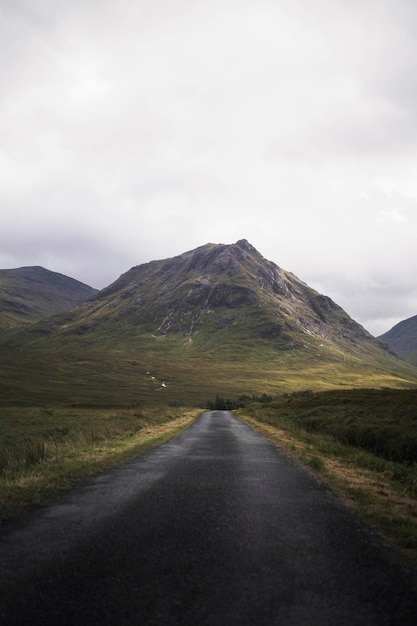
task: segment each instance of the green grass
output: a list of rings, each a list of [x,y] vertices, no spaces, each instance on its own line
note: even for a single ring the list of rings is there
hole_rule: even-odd
[[[417,423],[417,390],[373,389],[290,394],[279,398],[268,404],[253,404],[237,411],[238,416],[260,431],[315,473],[321,481],[326,482],[353,507],[387,539],[403,551],[413,564],[417,564],[417,461],[416,457]]]
[[[301,428],[310,433],[321,433],[336,441],[372,452],[377,456],[387,460],[408,464],[417,463],[417,390],[373,389],[359,389],[357,390],[333,391],[304,394],[291,394],[279,398],[262,409],[263,420],[273,423],[278,414],[280,420],[288,419],[294,427]],[[257,407],[251,409],[256,413]]]
[[[199,411],[176,407],[156,406],[151,409],[131,408],[111,408],[103,409],[64,407],[12,407],[0,409],[0,521],[18,516],[30,506],[50,501],[63,489],[70,486],[92,474],[127,461],[149,447],[160,444],[190,424],[198,415]]]
[[[0,353],[0,405],[90,404],[103,405],[112,404],[130,406],[135,404],[176,403],[199,407],[218,393],[224,397],[236,398],[243,394],[265,393],[274,395],[305,389],[307,379],[311,390],[370,387],[410,387],[417,372],[382,370],[369,363],[354,359],[350,361],[315,357],[310,348],[278,352],[263,345],[256,346],[250,354],[236,351],[233,342],[215,349],[207,347],[197,336],[191,349],[185,345],[184,337],[143,337],[134,339],[128,334],[126,341],[89,343],[89,339],[79,336],[76,345],[58,345],[44,350],[36,344],[22,349],[12,346],[4,346]],[[166,381],[166,387],[161,389],[161,381]]]

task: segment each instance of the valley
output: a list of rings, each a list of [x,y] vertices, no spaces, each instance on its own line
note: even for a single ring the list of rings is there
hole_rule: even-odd
[[[244,239],[232,245],[209,244],[170,259],[155,261],[132,268],[113,283],[71,310],[0,332],[0,404],[81,403],[131,405],[163,402],[200,406],[217,393],[229,397],[261,393],[276,394],[306,389],[312,390],[358,387],[407,387],[417,385],[417,368],[395,356],[388,346],[370,334],[329,298],[316,292],[293,275],[267,260]],[[148,372],[166,386],[155,385]]]
[[[416,408],[417,368],[410,362],[400,359],[386,343],[373,337],[331,299],[316,292],[295,276],[263,258],[245,239],[231,245],[209,244],[175,257],[134,267],[98,293],[36,268],[35,279],[47,280],[42,292],[59,301],[48,305],[25,268],[24,290],[15,292],[17,305],[0,306],[0,314],[20,310],[18,304],[29,299],[39,305],[35,316],[8,317],[0,329],[0,459],[3,466],[0,507],[5,518],[49,498],[88,475],[117,464],[187,427],[216,397],[226,399],[233,409],[241,396],[251,399],[237,414],[303,463],[345,497],[413,559],[417,553],[415,473]],[[384,438],[408,453],[380,450]],[[270,400],[259,404],[258,398],[264,396]],[[72,294],[69,301],[65,292],[68,286]]]

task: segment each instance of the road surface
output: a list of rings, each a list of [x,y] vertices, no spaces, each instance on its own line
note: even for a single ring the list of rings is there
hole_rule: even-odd
[[[146,453],[124,467],[104,473],[64,496],[57,504],[37,510],[18,523],[4,525],[0,532],[0,621],[4,626],[69,625],[236,625],[405,626],[417,623],[417,597],[408,572],[354,515],[342,507],[326,489],[282,455],[273,445],[228,412],[204,412],[196,422],[175,439]]]

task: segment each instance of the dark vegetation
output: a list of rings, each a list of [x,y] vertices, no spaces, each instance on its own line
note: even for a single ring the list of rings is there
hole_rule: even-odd
[[[208,410],[226,410],[231,411],[245,407],[254,403],[263,404],[271,403],[274,397],[265,393],[261,395],[241,395],[235,400],[223,398],[217,393],[215,400],[206,402]]]
[[[268,395],[247,397],[244,396],[235,402],[217,396],[215,402],[208,405],[213,408],[232,410],[245,407],[246,413],[268,424],[279,425],[288,421],[295,427],[311,433],[323,434],[344,444],[366,450],[386,460],[407,465],[417,464],[417,390],[373,389],[359,389],[357,390],[313,392],[308,390],[284,395],[271,399]]]

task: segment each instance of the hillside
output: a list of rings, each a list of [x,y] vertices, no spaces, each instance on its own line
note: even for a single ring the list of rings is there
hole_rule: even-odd
[[[380,336],[380,339],[386,343],[397,355],[417,367],[417,316],[412,317],[400,322],[387,332]]]
[[[90,300],[73,311],[44,320],[25,330],[8,334],[3,343],[3,362],[8,364],[7,375],[3,382],[3,397],[50,397],[80,402],[93,401],[130,403],[165,399],[172,402],[204,402],[217,393],[230,397],[261,392],[271,393],[308,388],[318,389],[345,386],[409,386],[417,383],[417,370],[395,358],[384,344],[370,335],[331,299],[316,292],[292,274],[265,259],[245,239],[232,245],[209,244],[170,259],[155,261],[134,267]],[[31,391],[22,390],[22,370],[30,373],[26,381]],[[37,364],[35,373],[32,369],[34,359]]]
[[[157,261],[134,267],[76,311],[64,317],[61,325],[51,329],[56,333],[57,329],[68,336],[85,334],[92,337],[106,328],[108,341],[116,332],[117,340],[139,333],[149,339],[165,338],[177,341],[177,347],[186,347],[193,354],[215,350],[222,354],[230,352],[230,341],[239,353],[254,355],[259,347],[263,359],[265,349],[292,351],[310,351],[378,359],[388,356],[386,348],[329,298],[316,292],[292,274],[265,259],[244,239],[233,245],[219,245],[209,244],[171,259]]]
[[[86,301],[95,294],[96,290],[78,281],[58,273],[53,272],[41,267],[24,267],[16,269],[0,270],[0,329],[13,328],[32,323],[55,314],[70,310]]]

